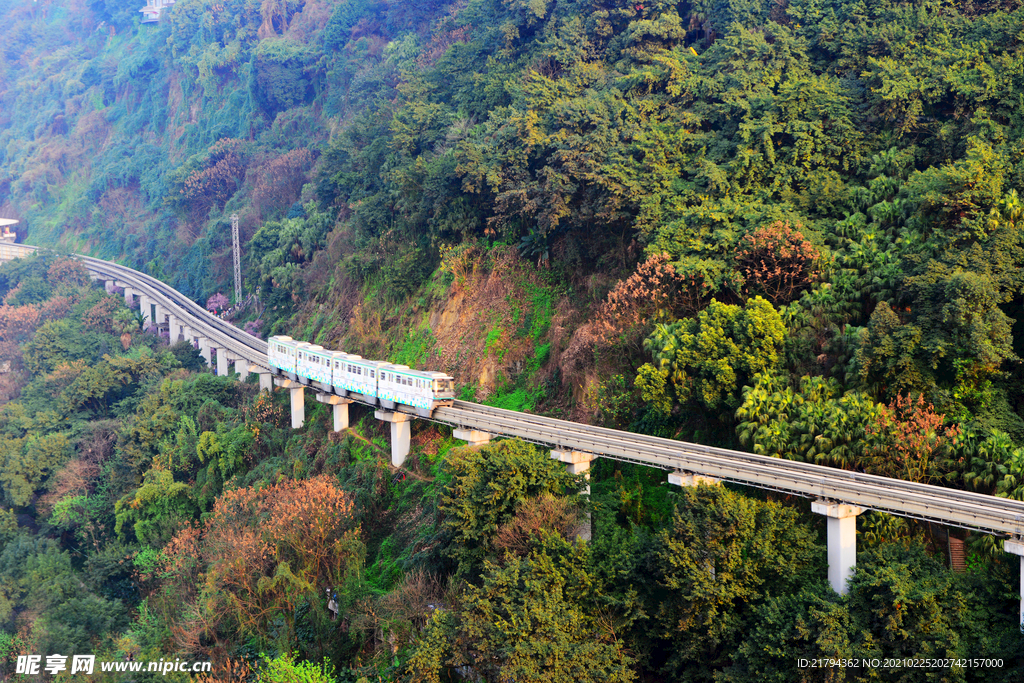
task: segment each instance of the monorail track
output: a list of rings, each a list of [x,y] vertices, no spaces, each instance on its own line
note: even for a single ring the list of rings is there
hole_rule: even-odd
[[[1017,537],[1024,533],[1024,502],[787,460],[603,428],[455,400],[453,406],[436,409],[430,419],[448,425],[490,433],[497,436],[514,437],[555,449],[582,451],[598,456],[674,471],[684,471],[726,481],[810,498],[830,500],[938,523]],[[267,368],[267,343],[210,314],[204,309],[163,282],[127,267],[90,257],[79,256],[90,272],[99,278],[122,282],[156,302],[198,335],[260,367]],[[4,245],[8,259],[37,249],[27,245]]]

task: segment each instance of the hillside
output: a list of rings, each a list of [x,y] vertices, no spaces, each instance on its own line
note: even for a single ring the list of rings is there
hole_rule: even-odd
[[[0,0],[0,216],[20,219],[19,240],[125,261],[200,301],[231,292],[231,215],[241,223],[246,302],[233,321],[263,335],[284,334],[376,358],[449,371],[464,397],[619,428],[1024,500],[1024,3],[1017,0],[697,0],[687,1],[425,0],[178,0],[157,23],[140,24],[140,8],[113,1]],[[110,621],[103,647],[117,648],[115,634],[173,633],[173,644],[144,651],[272,661],[285,668],[326,658],[353,677],[436,681],[472,665],[488,680],[540,680],[546,675],[598,680],[819,680],[784,663],[799,656],[1021,656],[1015,625],[1016,563],[994,538],[871,514],[860,518],[858,575],[847,598],[820,584],[824,527],[797,502],[737,490],[669,492],[659,473],[601,462],[588,499],[540,453],[511,442],[480,454],[455,448],[448,433],[418,425],[409,483],[374,459],[377,426],[368,420],[347,436],[327,435],[321,423],[293,436],[280,428],[256,460],[227,460],[215,485],[207,461],[213,439],[241,440],[254,395],[217,398],[226,426],[189,431],[199,406],[176,404],[173,430],[141,436],[119,427],[115,463],[141,438],[147,449],[106,495],[79,563],[103,550],[133,557],[137,582],[128,622]],[[285,505],[303,485],[352,510],[332,533],[332,567],[306,562],[285,527],[259,541],[279,548],[278,563],[240,581],[247,589],[285,582],[282,566],[305,562],[300,583],[240,612],[237,586],[200,581],[227,570],[204,545]],[[59,480],[56,464],[1,500],[33,535],[64,545],[85,526],[41,520]],[[57,369],[24,362],[29,325],[0,340],[15,372],[0,387],[6,397],[34,397]],[[3,312],[18,322],[54,293],[47,272],[13,268],[5,278]],[[159,373],[199,383],[167,358],[151,377],[80,420],[135,420]],[[84,429],[18,419],[17,440],[65,433],[65,460],[87,447]],[[316,595],[344,584],[345,636],[333,632]],[[12,637],[37,608],[20,597],[3,628]],[[571,532],[583,509],[594,519],[594,541],[576,545]],[[542,615],[512,634],[486,626],[525,612]],[[505,481],[488,458],[531,473],[531,484]],[[950,538],[965,543],[968,573],[951,571]],[[949,680],[1008,680],[1000,672],[949,672]],[[63,349],[59,361],[99,363],[103,356]],[[230,518],[231,495],[246,500],[253,517]],[[4,415],[22,415],[24,398],[6,403]],[[128,510],[148,509],[155,520],[132,519]],[[160,464],[172,450],[189,465]],[[757,555],[749,575],[736,562]],[[767,548],[794,547],[792,559]],[[448,606],[428,618],[425,604]]]

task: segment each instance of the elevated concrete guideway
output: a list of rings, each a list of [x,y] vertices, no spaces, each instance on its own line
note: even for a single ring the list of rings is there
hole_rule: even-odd
[[[497,436],[521,438],[548,448],[581,475],[598,456],[667,469],[670,483],[687,486],[726,481],[812,498],[814,511],[828,517],[829,581],[840,594],[847,591],[846,581],[855,569],[855,516],[870,509],[1010,537],[1005,551],[1020,555],[1024,590],[1024,502],[775,458],[630,433],[484,406],[457,400],[452,407],[437,408],[428,419],[454,427],[456,436],[477,445]],[[242,377],[250,370],[260,374],[260,389],[271,389],[271,375],[267,360],[267,343],[217,318],[164,283],[129,268],[90,257],[79,257],[95,280],[104,281],[108,291],[122,286],[128,303],[140,296],[144,314],[159,317],[154,323],[178,326],[184,338],[198,344],[209,364],[215,350],[221,372],[227,373],[228,361]],[[337,397],[327,387],[278,379],[277,383],[291,391],[293,427],[304,422],[304,389],[317,391],[316,400],[333,405],[336,431],[348,427],[348,407],[355,397]],[[401,465],[409,451],[409,421],[417,416],[403,410],[377,410],[375,416],[391,423],[393,464]],[[19,258],[37,250],[28,245],[0,243],[0,260]],[[1024,618],[1024,592],[1020,617]]]

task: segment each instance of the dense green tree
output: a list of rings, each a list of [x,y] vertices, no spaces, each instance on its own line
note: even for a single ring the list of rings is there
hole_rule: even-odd
[[[695,318],[657,326],[645,343],[661,370],[667,374],[680,401],[692,399],[710,409],[737,403],[737,392],[757,373],[771,370],[778,365],[785,336],[785,328],[777,311],[764,299],[755,296],[742,307],[714,301]]]
[[[444,465],[451,478],[442,494],[438,509],[443,516],[442,525],[451,539],[447,551],[457,564],[457,573],[471,576],[482,560],[494,551],[495,536],[500,526],[512,519],[519,504],[528,499],[547,494],[559,495],[574,494],[583,489],[581,477],[567,474],[565,467],[531,445],[517,440],[507,440],[475,448],[469,447],[452,451]]]
[[[587,570],[588,556],[585,544],[572,544],[557,536],[549,534],[535,540],[538,548],[524,557],[511,557],[500,565],[485,561],[480,587],[469,587],[461,597],[457,611],[435,612],[409,664],[411,681],[438,682],[455,667],[472,666],[485,681],[521,680],[542,681],[572,680],[587,681],[634,681],[629,658],[596,609],[598,595],[592,578]]]
[[[792,594],[818,571],[823,570],[824,550],[808,527],[802,524],[796,511],[773,502],[757,502],[718,486],[684,488],[671,526],[660,533],[654,556],[658,589],[653,607],[657,626],[669,652],[666,668],[678,680],[713,680],[713,670],[728,664],[755,617],[755,609],[770,595]]]

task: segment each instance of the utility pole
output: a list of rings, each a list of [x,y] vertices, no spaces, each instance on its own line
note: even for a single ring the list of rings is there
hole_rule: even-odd
[[[242,292],[240,262],[240,246],[239,241],[238,218],[237,212],[231,215],[232,227],[233,255],[234,283],[235,295],[235,306],[241,305],[242,300]]]

